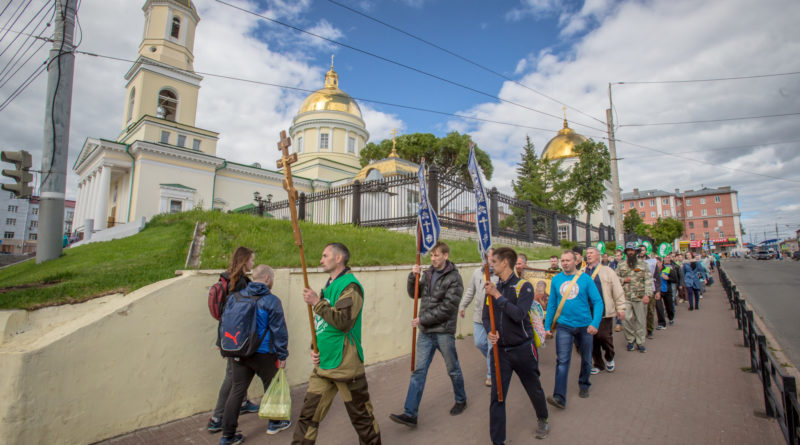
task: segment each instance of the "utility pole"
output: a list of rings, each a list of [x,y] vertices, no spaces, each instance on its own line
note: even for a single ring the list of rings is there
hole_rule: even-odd
[[[619,183],[618,160],[616,152],[613,122],[613,108],[611,92],[611,83],[609,83],[609,96],[610,108],[606,110],[607,124],[609,143],[609,150],[611,158],[612,195],[614,210],[614,225],[617,236],[616,241],[621,242],[623,235],[623,219],[621,201],[621,196]]]
[[[74,66],[73,40],[77,0],[55,0],[56,7],[54,36],[48,64],[48,79],[43,138],[42,165],[42,179],[40,191],[38,243],[36,259],[37,264],[57,258],[62,254],[64,230],[64,208],[68,153]]]

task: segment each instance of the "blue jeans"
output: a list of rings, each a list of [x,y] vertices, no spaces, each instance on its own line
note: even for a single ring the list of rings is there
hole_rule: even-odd
[[[592,361],[593,336],[587,332],[587,327],[572,327],[561,324],[557,324],[556,333],[557,368],[556,368],[554,396],[559,399],[562,403],[566,404],[566,400],[567,382],[572,353],[572,347],[573,343],[578,345],[581,358],[581,368],[579,378],[579,386],[583,389],[587,389],[591,386],[590,379],[590,374]]]
[[[418,414],[418,410],[425,384],[427,373],[435,352],[438,349],[444,358],[447,370],[452,383],[457,404],[466,402],[466,396],[463,377],[458,360],[455,344],[454,334],[438,333],[424,333],[420,331],[417,338],[416,351],[416,365],[411,377],[404,407],[404,414],[416,418]]]
[[[474,323],[474,341],[475,345],[486,359],[487,363],[487,371],[486,378],[491,379],[491,346],[488,342],[487,333],[482,323]]]

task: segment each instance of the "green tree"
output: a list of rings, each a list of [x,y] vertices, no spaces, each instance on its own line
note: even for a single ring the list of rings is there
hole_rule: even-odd
[[[576,207],[570,197],[570,187],[568,183],[568,172],[563,169],[561,160],[552,161],[548,159],[537,156],[535,148],[527,135],[526,142],[522,149],[521,159],[517,169],[517,178],[511,183],[517,199],[530,201],[534,206],[554,210],[563,214],[571,215],[576,213]]]
[[[643,224],[643,221],[640,215],[636,209],[630,209],[625,215],[623,219],[623,228],[625,233],[638,233],[637,229],[639,225]]]
[[[660,218],[653,224],[648,226],[647,230],[647,234],[654,239],[656,246],[661,243],[664,242],[671,244],[675,239],[679,238],[683,235],[685,230],[684,225],[681,221],[673,218]]]
[[[568,182],[572,190],[572,202],[586,214],[586,225],[589,226],[591,214],[600,208],[606,188],[606,181],[610,181],[611,175],[610,153],[604,143],[588,140],[577,145],[573,149],[579,160],[574,164],[569,176]],[[587,230],[587,240],[590,235]]]

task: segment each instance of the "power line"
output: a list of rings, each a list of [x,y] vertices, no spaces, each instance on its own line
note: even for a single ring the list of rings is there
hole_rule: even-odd
[[[559,104],[573,110],[606,126],[606,122],[588,114],[577,108],[573,107],[546,94],[528,86],[488,67],[443,47],[388,23],[355,9],[334,0],[327,0],[331,3],[396,31],[421,42],[453,56],[497,76],[502,78]]]
[[[731,171],[750,174],[767,178],[795,183],[800,183],[800,181],[774,176],[754,172],[750,171],[728,167],[719,164],[679,155],[640,144],[616,138],[616,141],[651,151],[678,158],[712,166],[725,169]]]
[[[726,118],[703,120],[671,122],[651,123],[643,123],[619,125],[620,128],[625,127],[637,127],[654,126],[673,125],[696,124],[707,123],[722,122],[744,120],[771,118],[783,117],[800,115],[799,111],[794,113],[788,113],[768,115],[752,116]]]
[[[29,75],[23,83],[16,89],[12,93],[7,99],[0,104],[0,113],[17,97],[37,78],[44,72],[46,71],[47,61],[45,61],[39,68]]]
[[[647,84],[659,84],[682,83],[709,82],[722,81],[739,80],[763,78],[796,75],[800,75],[800,71],[796,72],[775,73],[755,75],[731,77],[725,77],[701,79],[681,80],[670,80],[648,81],[634,81],[612,82],[612,84],[622,85]]]
[[[701,151],[705,152],[708,151],[712,151],[733,150],[743,148],[765,147],[772,145],[776,145],[800,142],[800,139],[796,139],[792,140],[770,142],[766,142],[755,144],[741,145],[724,147],[712,148],[698,148],[694,150],[684,151],[670,152],[673,154],[688,154],[697,153]],[[640,156],[625,156],[624,160],[625,159],[637,159],[647,157],[645,154]]]
[[[150,62],[144,59],[134,60],[84,51],[76,50],[74,53],[100,58],[124,62],[135,63],[139,62],[160,67],[182,73],[198,74],[203,76],[212,77],[284,89],[308,93],[314,93],[316,90],[290,86],[267,82],[207,72],[183,70],[179,68],[157,63]],[[415,106],[399,104],[347,95],[346,97],[359,101],[373,103],[393,107],[442,115],[477,121],[498,124],[553,133],[553,128],[543,128],[470,116],[461,114],[429,109]]]
[[[555,115],[502,98],[492,94],[428,72],[377,54],[323,36],[283,22],[268,17],[249,10],[226,2],[222,0],[216,0],[217,2],[268,21],[320,39],[328,42],[363,54],[406,69],[476,93],[503,102],[547,116],[561,120],[563,117]],[[584,124],[574,122],[573,125],[578,125],[604,133],[605,129],[600,129]]]
[[[49,27],[55,12],[53,8],[53,12],[44,28],[39,31],[38,35],[24,33],[24,31],[11,31],[19,34],[23,34],[28,37],[22,43],[6,65],[0,71],[0,89],[17,74],[44,45],[48,39],[41,37]],[[16,70],[12,71],[29,52],[38,39],[43,41]],[[34,27],[33,32],[38,28],[47,17],[47,13],[45,13]],[[25,47],[26,41],[30,43]]]
[[[4,40],[10,30],[22,16],[24,12],[31,4],[32,0],[28,0],[28,3],[21,3],[3,26],[7,30],[0,38],[0,43]],[[10,21],[14,18],[13,22]],[[18,11],[20,13],[17,15]]]

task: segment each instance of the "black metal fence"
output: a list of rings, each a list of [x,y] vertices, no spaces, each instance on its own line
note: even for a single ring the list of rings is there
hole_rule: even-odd
[[[411,228],[415,227],[419,196],[419,186],[417,177],[412,175],[392,177],[377,181],[357,182],[310,194],[300,193],[297,203],[299,219],[324,224],[347,224],[393,228]],[[554,211],[533,206],[530,202],[518,200],[492,188],[489,192],[492,235],[524,242],[536,242],[558,245],[562,239],[589,244],[594,241],[615,241],[613,227],[601,225],[597,227],[588,226],[572,217],[559,214]],[[440,176],[436,166],[431,166],[428,173],[428,196],[443,228],[475,232],[475,199],[473,186],[459,179]],[[290,215],[288,200],[273,202],[261,201],[259,205],[241,212],[280,219],[288,219]]]
[[[721,266],[719,272],[721,283],[727,295],[731,307],[734,311],[738,326],[742,330],[744,346],[749,348],[750,364],[751,372],[758,373],[762,384],[766,416],[776,418],[786,441],[790,445],[800,445],[800,403],[798,403],[796,381],[795,377],[787,375],[784,371],[783,367],[768,348],[765,337],[754,322],[754,316],[753,311],[747,308],[747,304],[737,287],[728,276]]]

